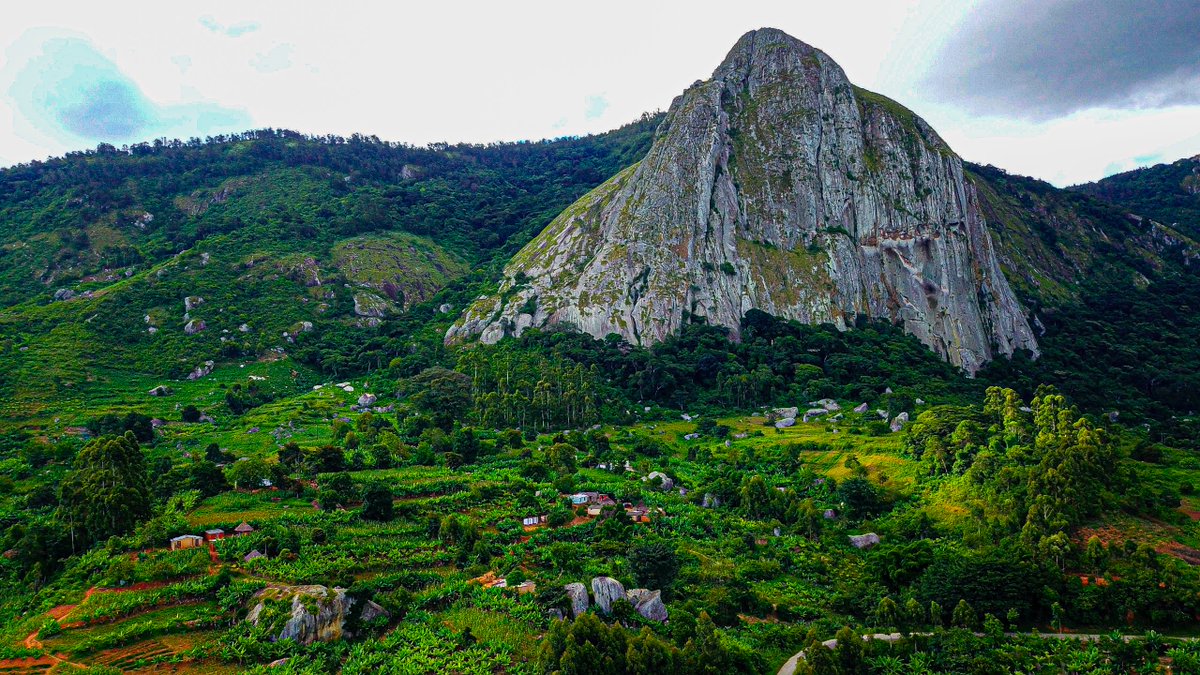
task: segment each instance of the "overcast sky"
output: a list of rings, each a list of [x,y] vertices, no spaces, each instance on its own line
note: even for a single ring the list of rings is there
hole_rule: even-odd
[[[707,78],[744,31],[775,26],[831,54],[855,83],[895,98],[925,117],[963,157],[1065,185],[1200,153],[1200,3],[1195,0],[956,0],[661,2],[653,0],[589,2],[303,2],[39,2],[5,5],[0,31],[0,166],[111,142],[118,145],[161,137],[183,138],[271,126],[321,134],[363,133],[409,143],[535,139],[604,131],[667,105],[692,81]]]

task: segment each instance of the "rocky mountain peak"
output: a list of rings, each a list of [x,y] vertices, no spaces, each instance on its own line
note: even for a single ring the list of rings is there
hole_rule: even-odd
[[[487,343],[532,326],[567,323],[598,337],[615,332],[635,343],[654,343],[694,320],[729,327],[736,338],[741,317],[752,307],[792,319],[848,327],[859,314],[895,321],[952,362],[971,372],[996,355],[1038,348],[1027,321],[1001,271],[972,186],[964,180],[961,161],[923,120],[894,101],[851,85],[841,68],[824,53],[774,28],[744,34],[709,81],[696,83],[674,100],[644,161],[623,171],[567,209],[510,261],[498,296],[478,300],[448,333],[447,341],[477,334]]]

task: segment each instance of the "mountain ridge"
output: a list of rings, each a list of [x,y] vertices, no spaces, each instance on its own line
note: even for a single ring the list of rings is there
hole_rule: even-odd
[[[1001,273],[972,187],[963,177],[961,161],[923,120],[890,99],[853,87],[839,66],[824,53],[774,28],[744,34],[708,81],[697,83],[674,100],[646,158],[574,204],[510,261],[498,297],[479,300],[446,335],[451,342],[477,334],[486,343],[533,327],[568,322],[597,338],[614,332],[635,343],[655,342],[696,318],[729,328],[735,337],[741,316],[752,307],[810,323],[832,323],[845,329],[859,315],[895,321],[953,363],[972,373],[995,355],[1039,349],[1024,313]]]

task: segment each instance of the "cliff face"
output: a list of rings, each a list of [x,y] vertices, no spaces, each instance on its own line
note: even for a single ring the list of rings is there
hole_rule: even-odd
[[[1000,270],[973,186],[964,180],[961,161],[923,120],[889,99],[852,86],[839,66],[823,53],[779,31],[764,28],[742,37],[709,81],[696,83],[674,100],[648,155],[568,208],[509,262],[498,296],[479,299],[447,334],[448,342],[476,334],[487,343],[532,327],[567,322],[597,337],[615,332],[640,345],[660,340],[694,317],[737,330],[741,316],[751,307],[806,322],[830,322],[844,328],[858,314],[893,320],[952,362],[972,372],[994,356],[1038,347],[1025,316]]]

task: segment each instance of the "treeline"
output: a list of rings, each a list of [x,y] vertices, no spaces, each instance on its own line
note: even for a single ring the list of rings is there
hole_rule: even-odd
[[[583,427],[597,422],[629,420],[634,409],[650,404],[677,409],[746,410],[768,405],[802,406],[811,400],[825,397],[876,402],[885,399],[898,410],[912,407],[914,398],[951,399],[981,391],[980,383],[972,382],[895,325],[862,320],[854,330],[841,331],[830,325],[812,326],[775,317],[753,309],[743,318],[740,341],[730,340],[728,329],[696,323],[650,347],[633,346],[613,334],[602,340],[565,328],[526,331],[520,338],[466,348],[459,355],[455,370],[464,375],[458,396],[479,425],[487,427]],[[445,391],[437,395],[438,405],[428,407],[432,415],[444,409]],[[405,392],[419,393],[416,379],[409,379]]]

